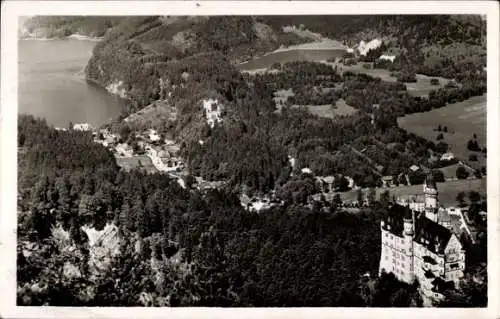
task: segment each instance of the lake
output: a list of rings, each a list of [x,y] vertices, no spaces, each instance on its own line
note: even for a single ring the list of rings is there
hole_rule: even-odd
[[[92,53],[93,48],[97,42],[87,40],[64,39],[60,40],[18,40],[19,70],[18,95],[19,99],[18,112],[45,118],[49,124],[60,127],[67,127],[69,122],[78,123],[88,123],[94,126],[99,126],[111,118],[118,116],[123,108],[124,101],[118,97],[110,94],[105,90],[90,84],[85,81],[84,69]]]

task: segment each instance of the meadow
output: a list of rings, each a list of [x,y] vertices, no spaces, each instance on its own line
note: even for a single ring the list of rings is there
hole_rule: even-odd
[[[357,112],[357,110],[351,106],[347,104],[342,98],[336,102],[335,107],[329,104],[325,105],[293,105],[293,107],[303,107],[307,109],[309,113],[321,117],[333,119],[339,116],[348,116],[353,114]]]
[[[467,149],[467,142],[472,138],[473,134],[477,134],[477,140],[481,148],[486,146],[486,138],[487,134],[486,127],[486,95],[471,98],[461,102],[450,104],[444,107],[432,110],[428,112],[411,114],[398,119],[398,123],[401,128],[430,140],[437,142],[436,138],[440,132],[434,131],[440,124],[443,129],[446,125],[448,132],[443,132],[444,141],[450,146],[450,151],[454,153],[457,158],[467,161],[469,164],[476,168],[486,165],[486,157],[481,152],[476,152],[478,159],[477,163],[469,161],[469,155],[473,153]]]
[[[424,97],[428,96],[429,92],[440,88],[447,84],[451,80],[440,77],[431,77],[424,75],[420,74],[416,74],[417,82],[411,83],[405,83],[408,93],[412,96],[417,96]],[[341,72],[350,71],[356,73],[360,73],[370,75],[370,76],[379,78],[383,81],[390,82],[397,82],[396,77],[392,76],[390,71],[385,69],[379,69],[367,68],[363,67],[363,64],[369,64],[372,68],[373,64],[371,63],[359,63],[352,65],[346,65],[339,63],[325,62],[333,67],[337,66],[338,70]],[[434,85],[430,84],[430,79],[435,78],[439,80],[439,85]]]
[[[455,206],[457,203],[456,198],[459,192],[465,192],[467,196],[470,191],[476,191],[482,195],[486,195],[487,186],[486,183],[486,177],[481,179],[473,179],[449,181],[442,183],[437,183],[437,187],[439,196],[439,203],[444,206]],[[391,198],[394,196],[423,195],[423,185],[411,185],[409,186],[401,186],[389,188],[376,188],[376,198],[378,199],[382,192],[389,191]],[[351,189],[351,191],[339,193],[340,196],[343,201],[357,201],[357,191]],[[365,190],[364,197],[366,198],[367,193]],[[327,200],[328,196],[326,196]]]
[[[158,171],[153,164],[151,160],[148,156],[142,155],[138,155],[140,156],[126,157],[128,158],[117,157],[116,159],[117,165],[124,169],[124,170],[129,171],[133,169],[138,168],[145,171],[149,173],[154,173],[158,172]]]
[[[241,63],[235,66],[241,71],[269,68],[275,63],[284,63],[296,61],[314,61],[318,62],[329,59],[339,57],[345,53],[344,49],[333,48],[335,49],[298,49],[275,51],[252,60]]]

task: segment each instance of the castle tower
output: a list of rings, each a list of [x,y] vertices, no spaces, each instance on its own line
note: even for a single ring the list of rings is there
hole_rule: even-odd
[[[403,278],[399,278],[408,283],[412,283],[415,277],[414,270],[414,251],[413,242],[415,231],[415,214],[413,210],[408,206],[406,206],[403,217],[403,235],[404,239],[400,248],[404,251],[405,258],[401,263],[404,269],[404,273]]]
[[[409,206],[406,206],[403,218],[403,227],[404,227],[403,231],[403,235],[405,236],[409,236],[413,238],[414,232],[414,222],[413,213]]]
[[[426,179],[423,188],[425,199],[424,205],[425,209],[425,216],[432,221],[437,222],[438,198],[438,193],[436,183],[432,175],[433,174],[429,174]]]

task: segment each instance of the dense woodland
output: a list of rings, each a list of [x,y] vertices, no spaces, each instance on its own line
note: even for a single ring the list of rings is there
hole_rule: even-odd
[[[350,176],[359,187],[379,187],[381,175],[390,175],[403,184],[410,165],[427,165],[432,153],[444,153],[447,149],[403,130],[397,126],[397,116],[426,111],[484,93],[487,87],[481,58],[469,60],[468,56],[438,59],[447,61],[430,66],[434,46],[447,46],[456,40],[477,47],[484,46],[484,22],[453,17],[348,17],[320,17],[137,17],[121,19],[96,46],[85,72],[88,80],[104,87],[118,83],[126,92],[129,103],[123,117],[157,100],[166,100],[176,111],[176,119],[153,127],[177,140],[191,173],[209,180],[228,180],[228,188],[205,192],[184,189],[166,175],[120,170],[109,150],[93,142],[91,133],[55,130],[42,121],[26,115],[19,118],[19,181],[18,304],[25,305],[163,306],[421,306],[416,286],[400,284],[391,274],[377,277],[380,247],[380,219],[387,212],[387,200],[373,201],[358,214],[347,214],[336,203],[316,202],[310,206],[309,196],[318,190],[310,174],[300,174],[300,168],[308,167],[317,175]],[[235,64],[281,46],[308,41],[283,31],[281,26],[302,24],[312,31],[343,40],[370,39],[386,29],[395,45],[405,52],[393,65],[380,65],[397,73],[403,82],[417,73],[456,79],[425,98],[410,96],[402,82],[388,83],[369,76],[340,71],[320,63],[297,62],[274,65],[275,72],[252,75],[239,73]],[[102,229],[111,223],[118,226],[119,256],[110,257],[104,270],[97,271],[87,263],[93,253],[82,225]],[[264,194],[273,191],[286,204],[260,214],[244,210],[238,198],[240,192]],[[335,104],[340,98],[357,110],[355,114],[332,119],[319,117],[290,105]],[[459,297],[450,296],[444,305],[484,305],[486,285],[475,285],[470,279]],[[224,106],[223,121],[210,129],[205,120],[200,101],[214,97]],[[473,257],[470,268],[485,262],[486,242],[484,238],[478,244],[466,246]],[[290,89],[295,93],[278,111],[273,92]],[[132,132],[139,128],[119,121],[111,126],[119,132]],[[60,227],[69,232],[69,240],[62,243],[53,232]],[[70,280],[63,270],[68,261],[79,270]],[[423,176],[409,173],[410,183],[421,184]],[[375,63],[379,52],[371,52],[364,60]],[[346,190],[345,179],[335,188]],[[289,156],[296,159],[295,169],[290,165]],[[468,290],[479,296],[470,300]],[[435,169],[438,180],[443,175]],[[39,246],[29,249],[30,242]]]
[[[35,36],[49,38],[62,38],[74,34],[76,34],[93,37],[102,37],[108,30],[110,28],[119,24],[119,23],[126,18],[121,17],[77,16],[36,16],[26,21],[23,26],[28,33],[35,33]]]
[[[139,305],[140,292],[153,294],[153,305],[246,306],[362,306],[417,305],[415,290],[410,290],[389,276],[366,282],[359,276],[367,272],[375,276],[378,268],[380,241],[378,228],[380,217],[384,210],[376,207],[358,215],[352,215],[341,212],[329,213],[294,205],[274,209],[263,215],[245,211],[235,196],[219,190],[203,195],[197,191],[186,191],[165,175],[118,171],[110,153],[99,144],[88,143],[89,137],[86,133],[56,131],[45,123],[28,116],[21,116],[19,122],[20,167],[19,176],[20,183],[18,245],[18,303],[24,305]],[[88,240],[80,226],[89,225],[101,230],[109,221],[119,225],[121,243],[120,256],[110,260],[110,268],[94,277],[88,266],[89,251]],[[58,224],[70,234],[70,241],[64,244],[77,247],[70,259],[63,245],[54,238],[50,230]],[[174,255],[181,258],[181,265],[153,269],[149,260],[167,260]],[[64,263],[68,261],[78,267],[82,276],[70,280],[60,273]],[[39,247],[26,256],[22,253],[28,241],[36,242]],[[45,161],[56,156],[67,159],[63,161]],[[87,153],[96,156],[73,156]],[[136,240],[142,248],[136,251]],[[156,279],[160,272],[162,280]]]

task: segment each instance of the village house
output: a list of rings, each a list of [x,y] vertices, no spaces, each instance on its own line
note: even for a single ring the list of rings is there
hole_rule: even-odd
[[[93,129],[91,125],[87,123],[78,123],[73,125],[73,130],[78,131],[88,131]]]
[[[318,176],[316,177],[317,185],[318,185],[321,192],[328,193],[334,191],[334,183],[335,177],[333,176]]]
[[[301,171],[301,173],[306,174],[311,174],[313,173],[311,169],[309,168],[302,168]]]
[[[393,176],[387,175],[388,176],[384,176],[381,178],[382,182],[382,187],[389,187],[393,186]]]
[[[446,153],[445,153],[441,156],[440,160],[443,161],[449,161],[454,159],[455,158],[453,153],[449,152]]]
[[[394,61],[396,57],[395,55],[388,55],[384,54],[379,57],[380,60],[384,60],[392,62],[394,62]]]
[[[415,172],[419,170],[420,168],[420,167],[416,165],[413,165],[408,168],[413,172]]]

